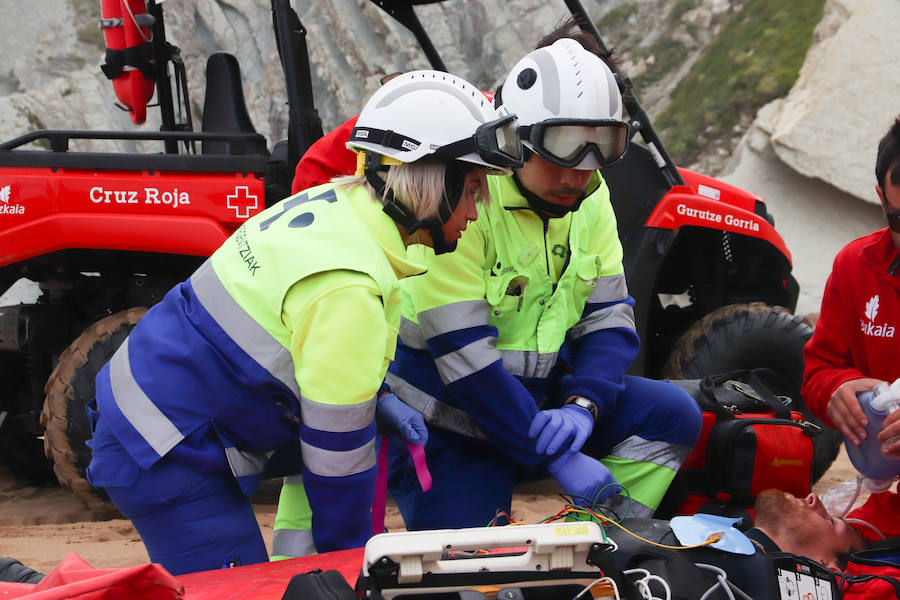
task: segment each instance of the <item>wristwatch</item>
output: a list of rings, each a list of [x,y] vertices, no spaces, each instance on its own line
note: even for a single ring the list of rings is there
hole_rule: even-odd
[[[567,400],[564,404],[572,404],[586,409],[591,415],[596,423],[598,416],[598,410],[595,403],[583,397],[576,396]]]

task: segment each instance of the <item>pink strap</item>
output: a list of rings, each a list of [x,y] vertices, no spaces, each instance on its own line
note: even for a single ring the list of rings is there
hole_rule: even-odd
[[[432,488],[432,477],[427,467],[424,447],[420,444],[413,445],[407,442],[406,445],[413,461],[418,479],[422,490],[426,492]]]
[[[372,509],[373,536],[385,532],[384,526],[386,502],[387,491],[388,469],[387,462],[388,458],[389,436],[384,433],[381,438],[379,451],[377,459],[377,470],[375,492]]]
[[[377,469],[375,493],[372,510],[373,536],[385,532],[384,526],[387,490],[388,470],[388,458],[389,436],[385,433],[381,438],[379,451],[377,459]],[[426,492],[432,488],[432,477],[427,467],[424,447],[420,444],[413,445],[407,442],[406,446],[411,456],[421,488]]]

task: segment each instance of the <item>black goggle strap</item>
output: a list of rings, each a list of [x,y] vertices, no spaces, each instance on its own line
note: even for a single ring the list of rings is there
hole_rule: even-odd
[[[364,151],[364,175],[368,183],[382,200],[383,210],[395,223],[402,226],[410,235],[424,224],[404,205],[395,199],[392,189],[388,189],[384,180],[378,176],[378,172],[386,171],[390,168],[382,164],[382,156],[376,152]]]
[[[422,227],[430,232],[435,243],[444,242],[442,226],[450,217],[458,205],[463,193],[466,175],[476,167],[457,161],[448,161],[445,171],[444,191],[445,195],[438,207],[438,219],[418,219],[410,209],[396,199],[392,190],[387,188],[385,182],[377,173],[383,171],[387,171],[389,167],[382,164],[382,155],[369,151],[365,151],[364,168],[364,176],[369,184],[382,199],[383,210],[396,224],[401,225],[410,235]]]
[[[434,153],[434,157],[445,158],[457,158],[466,154],[474,152],[487,162],[500,167],[522,167],[521,145],[519,145],[520,151],[519,156],[513,156],[499,147],[496,138],[496,130],[508,122],[513,121],[514,117],[510,116],[481,125],[471,137],[456,141],[441,147]]]

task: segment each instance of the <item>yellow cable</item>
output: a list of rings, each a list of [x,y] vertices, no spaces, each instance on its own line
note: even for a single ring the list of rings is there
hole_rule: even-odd
[[[685,546],[674,546],[657,543],[644,538],[628,529],[622,525],[606,516],[590,510],[569,507],[569,510],[561,514],[576,513],[587,514],[614,525],[633,537],[650,545],[662,548],[677,550],[698,548],[706,546],[721,540],[722,532],[715,532],[709,536],[705,541],[695,545]]]

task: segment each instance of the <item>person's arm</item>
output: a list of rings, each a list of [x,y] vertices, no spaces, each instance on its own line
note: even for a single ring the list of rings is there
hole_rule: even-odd
[[[484,281],[485,241],[476,220],[465,231],[454,252],[436,256],[426,250],[427,273],[404,280],[403,284],[414,299],[418,320],[443,383],[461,408],[468,413],[499,452],[525,467],[532,468],[545,463],[547,458],[535,452],[534,444],[528,437],[529,426],[537,411],[536,403],[528,391],[503,365],[500,351],[496,347],[498,331],[489,324],[489,310]]]
[[[602,212],[589,245],[589,254],[596,255],[600,269],[593,290],[587,300],[580,321],[568,331],[572,349],[573,374],[562,383],[561,392],[563,400],[579,395],[595,403],[598,409],[598,420],[613,409],[617,398],[624,388],[624,375],[636,357],[640,347],[640,341],[635,328],[634,301],[628,293],[622,260],[623,254],[618,236],[615,216],[609,201],[600,197]]]
[[[358,115],[351,118],[335,129],[328,133],[311,145],[301,158],[296,167],[291,189],[292,195],[309,188],[330,182],[334,177],[354,174],[356,167],[356,153],[345,146],[358,119]]]
[[[878,381],[869,378],[855,367],[852,360],[850,341],[860,334],[853,319],[847,317],[855,312],[845,309],[842,301],[843,283],[841,277],[842,257],[839,253],[825,287],[820,314],[812,337],[804,348],[804,374],[801,394],[807,406],[828,425],[839,428],[852,442],[858,444],[865,436],[864,428],[866,421],[856,397],[857,392],[870,390]]]
[[[374,283],[367,275],[346,271],[334,271],[313,276],[295,285],[286,296],[282,318],[292,332],[290,345],[301,394],[301,416],[303,423],[300,430],[303,464],[302,480],[312,513],[312,533],[317,551],[322,552],[363,546],[372,533],[371,507],[374,498],[375,472],[375,396],[380,387],[387,362],[386,343],[396,332],[388,331],[381,299]],[[303,522],[295,515],[283,514],[279,505],[279,519],[284,522]]]

